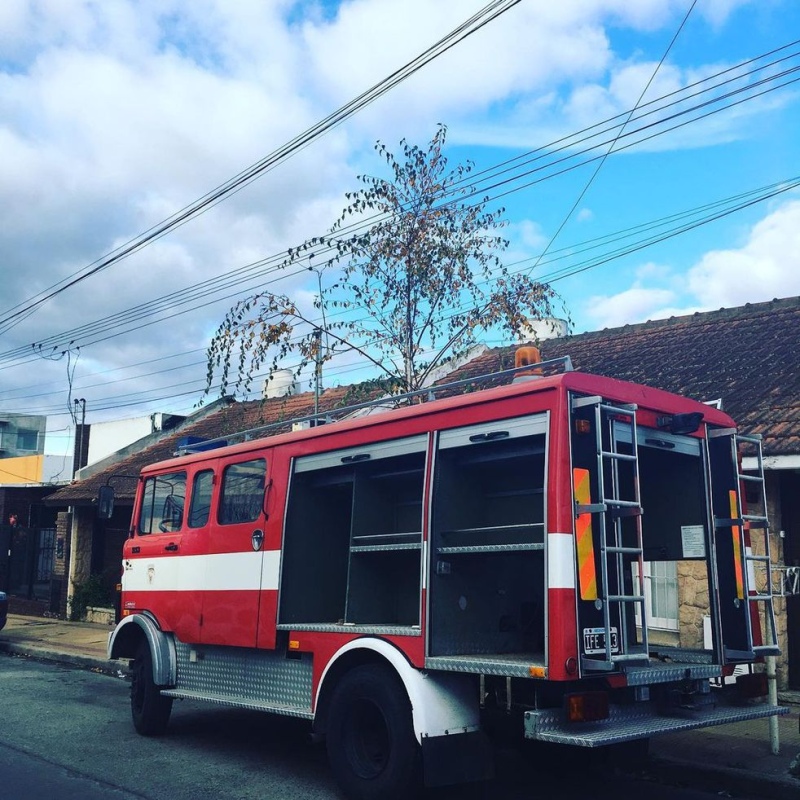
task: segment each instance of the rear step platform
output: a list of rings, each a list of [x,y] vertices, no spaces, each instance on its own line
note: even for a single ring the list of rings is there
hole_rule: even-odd
[[[609,718],[598,722],[572,723],[567,721],[562,709],[531,710],[524,713],[524,734],[526,738],[547,742],[586,747],[595,747],[635,740],[656,735],[755,719],[788,714],[789,708],[763,704],[755,705],[721,706],[699,710],[671,709],[668,715],[661,713],[654,703],[642,702],[629,707],[612,706]]]

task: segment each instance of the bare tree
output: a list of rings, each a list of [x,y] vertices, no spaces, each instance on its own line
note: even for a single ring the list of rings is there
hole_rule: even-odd
[[[511,274],[499,258],[510,243],[499,235],[504,209],[487,211],[488,198],[476,199],[466,179],[473,164],[460,164],[450,170],[443,152],[447,127],[440,125],[426,150],[402,140],[400,161],[379,141],[375,148],[390,169],[391,179],[360,175],[361,188],[346,195],[348,204],[327,235],[313,238],[289,252],[283,267],[305,263],[316,271],[336,267],[339,279],[316,298],[316,312],[328,310],[323,348],[319,322],[285,295],[263,292],[242,300],[229,311],[208,348],[207,392],[218,377],[223,394],[232,383],[236,390],[248,391],[257,372],[266,367],[271,373],[291,354],[299,372],[315,361],[327,360],[353,350],[372,363],[384,382],[395,390],[410,391],[423,387],[432,370],[446,360],[461,355],[476,343],[479,334],[493,328],[515,336],[523,322],[551,315],[555,291],[525,274]]]

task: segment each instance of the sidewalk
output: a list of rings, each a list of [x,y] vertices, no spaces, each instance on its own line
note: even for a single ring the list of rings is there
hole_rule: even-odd
[[[779,696],[781,704],[790,706],[792,713],[778,718],[780,737],[780,756],[770,754],[769,721],[764,719],[652,737],[647,772],[667,784],[702,786],[719,793],[728,791],[734,796],[787,800],[800,798],[800,779],[789,774],[790,763],[800,755],[800,734],[797,729],[800,712],[800,691]],[[128,666],[124,662],[111,662],[106,659],[106,647],[111,627],[99,624],[66,622],[54,619],[9,615],[7,625],[0,633],[0,652],[74,665],[119,676]]]

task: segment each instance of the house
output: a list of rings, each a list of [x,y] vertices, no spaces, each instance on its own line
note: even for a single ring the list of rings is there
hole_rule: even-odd
[[[739,423],[741,432],[762,436],[775,585],[779,640],[783,653],[779,665],[779,687],[800,688],[800,595],[793,567],[800,567],[800,375],[794,362],[800,350],[800,297],[654,321],[543,341],[543,358],[570,356],[575,369],[647,384],[707,402],[716,402]],[[121,543],[127,533],[138,471],[142,465],[173,455],[183,437],[213,438],[313,413],[314,397],[309,393],[244,403],[224,399],[151,443],[139,442],[132,451],[79,482],[56,492],[47,502],[69,504],[72,513],[59,515],[59,536],[65,544],[61,573],[75,585],[93,573],[106,572],[115,581]],[[682,615],[692,613],[691,595],[692,574],[660,563],[660,570],[648,575],[666,637],[681,636]],[[446,382],[489,374],[513,366],[515,346],[488,349],[447,376]],[[114,485],[117,501],[114,516],[107,524],[95,519],[97,490],[105,484]],[[324,392],[320,407],[322,411],[347,404],[350,391],[343,388]],[[745,461],[745,471],[755,465]]]

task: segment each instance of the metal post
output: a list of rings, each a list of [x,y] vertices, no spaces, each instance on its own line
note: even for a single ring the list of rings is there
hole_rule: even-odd
[[[321,370],[322,366],[321,357],[321,339],[322,331],[318,328],[313,332],[316,339],[315,358],[315,378],[314,401],[314,413],[316,418],[319,412],[319,402],[321,387]]]
[[[326,352],[328,347],[327,336],[327,324],[325,312],[325,305],[321,277],[322,270],[314,268],[309,264],[308,269],[316,273],[318,281],[318,291],[319,305],[322,316],[322,329],[318,328],[314,329],[314,335],[316,339],[315,368],[314,412],[315,418],[313,424],[317,425],[318,421],[316,418],[319,412],[319,400],[321,392],[322,368],[322,333],[324,329],[326,333]],[[313,253],[309,258],[313,257]]]
[[[765,656],[768,690],[768,701],[770,705],[778,707],[777,691],[776,658],[773,654]],[[778,755],[780,751],[779,730],[779,723],[777,714],[769,717],[770,750],[773,755]],[[769,645],[778,643],[772,641],[773,637],[772,627],[768,624],[766,626],[766,640]],[[770,611],[766,609],[767,615]]]
[[[776,662],[775,656],[766,656],[766,663],[768,687],[768,697],[770,705],[778,706],[777,693]],[[780,751],[779,730],[778,716],[774,715],[769,717],[770,747],[772,755],[778,755]]]
[[[82,453],[86,411],[86,400],[83,398],[73,400],[76,407],[81,406],[81,419],[80,434],[78,442],[77,450],[75,454],[75,462],[73,465],[73,478],[77,474],[78,470],[82,467],[83,453]],[[77,417],[76,419],[76,426],[77,424]]]

